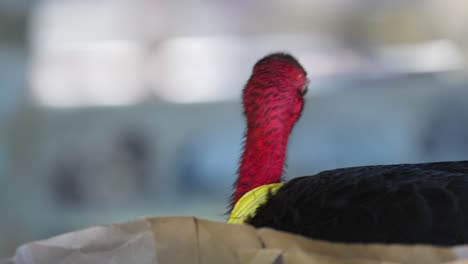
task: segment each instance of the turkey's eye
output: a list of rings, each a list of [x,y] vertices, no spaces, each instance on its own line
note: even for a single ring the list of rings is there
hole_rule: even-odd
[[[309,84],[310,81],[307,79],[302,88],[302,95],[304,95],[308,92],[308,88]]]

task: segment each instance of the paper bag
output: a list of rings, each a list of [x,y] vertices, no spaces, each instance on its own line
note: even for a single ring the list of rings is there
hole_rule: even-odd
[[[319,241],[266,228],[256,229],[250,226],[220,223],[191,217],[164,217],[162,218],[146,218],[124,223],[95,227],[62,235],[43,241],[32,242],[19,247],[14,257],[0,263],[5,264],[26,264],[65,263],[70,264],[107,263],[118,264],[122,263],[163,264],[169,263],[224,264],[244,264],[257,263],[262,264],[315,263],[338,264],[417,263],[430,264],[435,263],[468,264],[468,246],[444,247],[361,244],[344,244]]]

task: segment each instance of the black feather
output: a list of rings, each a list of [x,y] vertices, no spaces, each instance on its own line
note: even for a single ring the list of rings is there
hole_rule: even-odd
[[[447,162],[374,166],[347,168],[321,172],[314,176],[296,178],[286,183],[276,194],[271,196],[265,204],[259,207],[254,217],[247,221],[257,227],[267,227],[303,235],[312,238],[338,242],[385,243],[451,245],[468,243],[468,160],[458,162]]]

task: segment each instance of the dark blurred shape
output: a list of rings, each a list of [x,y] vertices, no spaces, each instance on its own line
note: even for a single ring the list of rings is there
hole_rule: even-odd
[[[468,157],[468,106],[465,99],[468,98],[468,90],[463,89],[449,90],[436,99],[438,100],[434,102],[435,109],[431,114],[427,128],[427,134],[423,135],[423,152],[431,159],[437,159],[441,158],[448,159],[460,159],[463,157]]]
[[[148,191],[147,189],[148,185],[147,185],[149,178],[148,166],[150,155],[150,148],[146,138],[139,131],[130,129],[130,130],[124,132],[120,137],[117,142],[117,151],[121,151],[123,156],[124,154],[128,160],[128,165],[131,171],[133,171],[134,179],[139,187],[142,194]]]
[[[24,47],[26,45],[27,19],[28,12],[26,12],[27,9],[25,4],[4,4],[0,4],[0,38],[2,41],[1,45],[6,43],[4,42],[13,43]]]
[[[58,160],[55,169],[53,173],[52,182],[52,186],[54,197],[54,201],[56,201],[59,206],[82,206],[84,201],[83,198],[83,193],[81,189],[82,187],[80,183],[80,175],[82,171],[83,167],[83,161],[78,157],[68,157],[61,160]]]
[[[53,175],[50,184],[55,201],[61,206],[92,208],[103,208],[107,206],[114,206],[141,200],[148,191],[148,168],[150,151],[147,140],[139,130],[126,127],[123,131],[115,134],[112,139],[101,144],[91,144],[84,148],[65,148],[60,151],[63,158],[58,158],[52,166]]]

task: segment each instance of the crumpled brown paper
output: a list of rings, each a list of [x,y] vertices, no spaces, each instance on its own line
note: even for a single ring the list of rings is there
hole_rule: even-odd
[[[154,240],[150,225],[146,220],[142,219],[125,223],[94,227],[79,231],[65,234],[46,240],[34,242],[23,245],[18,248],[14,257],[1,263],[6,264],[79,264],[103,263],[101,264],[132,263],[151,264],[156,263],[155,257],[154,244]]]
[[[332,243],[310,239],[270,229],[256,229],[247,225],[234,225],[188,217],[165,217],[163,218],[147,218],[124,223],[95,227],[62,235],[46,240],[29,243],[19,247],[14,257],[1,263],[6,264],[34,264],[57,263],[61,264],[108,263],[116,264],[123,263],[156,263],[160,264],[171,263],[223,264],[252,263],[266,264],[295,263],[355,264],[400,263],[422,263],[427,264],[438,263],[457,264],[468,263],[468,246],[445,248],[440,247],[420,246],[346,244]]]

